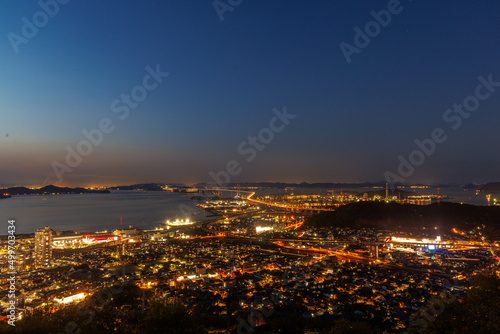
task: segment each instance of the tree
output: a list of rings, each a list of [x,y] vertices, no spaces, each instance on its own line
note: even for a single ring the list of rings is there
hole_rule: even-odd
[[[199,327],[190,315],[187,309],[180,303],[174,301],[170,301],[163,299],[155,298],[149,301],[149,306],[142,324],[140,328],[144,329],[142,333],[161,334],[168,332],[169,333],[207,333],[204,329]]]
[[[322,331],[321,334],[356,334],[360,333],[367,334],[374,334],[378,332],[371,328],[369,324],[365,322],[359,322],[349,321],[343,318],[337,320],[332,328]]]
[[[437,316],[436,320],[427,324],[426,333],[500,333],[500,278],[491,272],[484,272],[470,278],[471,287],[462,301],[455,301],[446,307],[442,313]]]

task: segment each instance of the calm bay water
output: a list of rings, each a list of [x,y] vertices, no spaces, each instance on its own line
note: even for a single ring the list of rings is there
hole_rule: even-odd
[[[196,202],[190,199],[193,195],[176,193],[139,191],[113,191],[109,194],[44,195],[20,196],[0,200],[0,216],[6,226],[8,219],[16,219],[16,233],[32,233],[38,228],[49,226],[55,230],[92,231],[113,230],[119,228],[127,228],[130,224],[134,227],[147,229],[158,227],[164,220],[183,219],[200,220],[205,218],[204,212],[196,207]],[[6,227],[0,231],[0,235],[8,234]]]

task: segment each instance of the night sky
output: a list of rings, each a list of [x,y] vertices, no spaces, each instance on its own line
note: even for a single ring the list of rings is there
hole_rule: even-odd
[[[219,14],[210,0],[126,1],[72,1],[60,5],[53,17],[43,14],[37,1],[1,1],[0,6],[0,185],[113,185],[140,182],[214,182],[209,173],[222,171],[234,159],[230,181],[343,182],[383,181],[386,170],[398,175],[399,155],[406,159],[418,148],[414,141],[432,137],[433,129],[442,129],[447,139],[441,143],[403,178],[406,183],[456,182],[460,183],[498,181],[500,168],[500,86],[481,87],[482,100],[466,118],[446,111],[454,105],[473,101],[481,77],[500,83],[500,1],[493,1],[390,1],[370,1],[220,0]],[[98,144],[90,146],[92,151],[71,168],[66,161],[67,152],[86,139],[82,131],[98,129],[103,119],[108,132],[94,138]],[[376,18],[369,12],[389,9],[394,11],[385,27],[372,23],[369,43],[355,45],[356,26],[365,34],[365,25]],[[285,109],[296,117],[272,123],[281,131],[269,131],[270,122]],[[268,142],[252,152],[248,137],[260,134]],[[120,99],[134,91],[142,100],[129,107]],[[339,44],[356,48],[347,61]],[[22,26],[35,22],[39,23],[38,32]],[[159,69],[158,81],[145,76]],[[65,171],[57,177],[54,166]]]

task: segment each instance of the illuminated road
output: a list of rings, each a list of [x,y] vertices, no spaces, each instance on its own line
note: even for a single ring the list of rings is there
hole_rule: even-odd
[[[204,191],[225,192],[231,192],[239,194],[240,193],[244,193],[248,194],[246,198],[249,202],[252,202],[258,204],[272,207],[277,208],[295,211],[303,211],[312,213],[317,212],[334,211],[334,209],[317,208],[313,208],[296,206],[268,202],[257,200],[252,198],[255,194],[255,192],[239,190],[221,189],[204,189]]]
[[[273,243],[278,246],[282,248],[291,249],[298,251],[318,253],[331,256],[335,256],[355,260],[360,261],[364,261],[368,262],[375,261],[376,259],[369,257],[362,256],[358,254],[352,252],[344,251],[337,251],[314,247],[310,246],[306,248],[301,248],[289,246],[284,245],[282,241],[274,241]]]

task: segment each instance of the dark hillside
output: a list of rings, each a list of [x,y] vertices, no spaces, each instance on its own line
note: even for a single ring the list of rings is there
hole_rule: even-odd
[[[327,227],[347,227],[358,228],[369,227],[402,231],[410,231],[423,228],[430,229],[438,227],[440,231],[446,233],[455,228],[466,231],[476,228],[480,226],[485,235],[496,240],[500,238],[500,207],[487,207],[445,202],[421,206],[417,205],[368,201],[364,202],[352,203],[331,212],[325,212],[308,218],[304,226]]]

